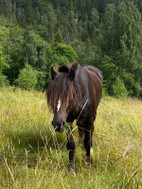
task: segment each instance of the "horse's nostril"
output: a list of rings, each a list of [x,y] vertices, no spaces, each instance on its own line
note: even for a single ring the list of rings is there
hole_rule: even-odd
[[[65,122],[63,122],[62,124],[64,127],[65,123]]]

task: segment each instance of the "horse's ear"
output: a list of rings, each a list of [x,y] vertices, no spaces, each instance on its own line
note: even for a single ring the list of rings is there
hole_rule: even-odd
[[[74,69],[72,70],[76,71],[78,67],[78,61],[76,61],[72,62],[69,66],[69,69]]]
[[[52,66],[51,68],[51,79],[54,80],[57,74],[54,70]]]
[[[73,81],[75,77],[75,71],[72,69],[71,68],[68,75],[71,81]]]

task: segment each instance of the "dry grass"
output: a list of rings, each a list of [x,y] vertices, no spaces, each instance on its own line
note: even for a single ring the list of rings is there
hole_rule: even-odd
[[[51,126],[52,114],[46,106],[45,94],[35,91],[27,91],[11,88],[0,88],[0,173],[0,188],[28,188],[26,189],[35,188],[56,188],[66,188],[87,189],[92,188],[101,189],[138,188],[142,188],[142,101],[130,98],[121,100],[108,97],[103,98],[99,107],[98,112],[97,119],[95,123],[95,130],[93,146],[94,150],[93,158],[94,162],[91,166],[86,163],[85,151],[82,145],[78,144],[77,129],[74,133],[76,142],[76,152],[75,156],[76,162],[76,175],[69,174],[67,169],[68,161],[68,154],[66,148],[66,137],[65,133],[55,133]]]

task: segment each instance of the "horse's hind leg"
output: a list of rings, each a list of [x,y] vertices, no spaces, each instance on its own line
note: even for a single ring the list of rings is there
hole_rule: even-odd
[[[92,146],[92,137],[94,129],[93,120],[92,123],[88,126],[90,126],[90,128],[85,130],[85,134],[84,145],[86,150],[87,160],[88,161],[91,163],[92,163],[92,161],[90,153]]]
[[[92,163],[92,160],[90,155],[90,151],[92,147],[92,132],[90,131],[85,131],[85,135],[84,144],[86,150],[87,160],[88,161],[91,163]]]
[[[72,170],[74,171],[75,169],[75,162],[74,158],[75,148],[75,143],[72,132],[69,128],[69,130],[67,134],[67,148],[69,152],[69,171]]]

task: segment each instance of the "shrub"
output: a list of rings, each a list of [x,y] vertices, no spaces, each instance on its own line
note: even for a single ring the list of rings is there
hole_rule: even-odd
[[[8,86],[9,85],[9,81],[8,81],[6,76],[1,73],[0,74],[0,87],[4,86]]]
[[[68,65],[70,62],[66,56],[60,56],[56,54],[53,56],[53,60],[54,64],[53,62],[52,66],[57,66],[58,67],[64,65]]]
[[[78,59],[78,57],[75,50],[69,45],[68,45],[61,43],[60,44],[59,43],[55,49],[55,53],[57,53],[57,55],[62,56],[64,56],[68,58],[69,62],[71,62]]]
[[[30,65],[26,64],[25,68],[23,68],[20,72],[18,76],[18,79],[15,80],[15,84],[20,87],[28,90],[31,89],[35,88],[35,87],[37,83],[37,72],[34,70],[33,69]]]
[[[117,81],[113,84],[112,89],[113,87],[113,95],[117,97],[126,97],[128,94],[127,90],[122,80],[118,77],[116,80]]]
[[[43,72],[36,71],[37,83],[35,87],[37,88],[35,89],[42,90],[45,88],[46,81],[45,83],[45,74],[44,76]]]
[[[103,82],[102,91],[102,96],[107,96],[108,94],[107,88],[105,82]]]

